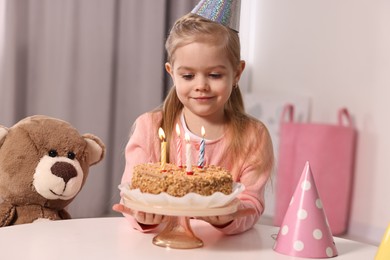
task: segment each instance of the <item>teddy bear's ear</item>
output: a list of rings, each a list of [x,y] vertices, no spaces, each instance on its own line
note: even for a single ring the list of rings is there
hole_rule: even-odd
[[[86,140],[87,144],[87,148],[89,156],[89,164],[90,166],[96,164],[102,160],[104,158],[105,154],[105,146],[103,142],[96,136],[92,134],[84,134],[83,137]]]
[[[6,136],[7,136],[8,132],[8,128],[5,127],[0,125],[0,147],[1,147],[4,141]]]

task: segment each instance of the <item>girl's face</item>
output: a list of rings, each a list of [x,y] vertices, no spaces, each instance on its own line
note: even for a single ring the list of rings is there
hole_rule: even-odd
[[[235,69],[229,61],[226,52],[220,46],[213,44],[199,42],[195,42],[178,48],[174,53],[175,59],[174,64],[166,63],[166,70],[171,76],[176,87],[177,95],[184,106],[185,114],[190,113],[194,116],[212,120],[220,120],[224,115],[224,105],[228,100],[232,91],[233,86],[237,84],[242,72],[244,68],[244,61]]]

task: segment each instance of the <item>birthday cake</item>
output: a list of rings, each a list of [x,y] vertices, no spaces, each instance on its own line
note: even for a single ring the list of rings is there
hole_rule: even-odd
[[[159,194],[163,192],[176,197],[181,197],[189,193],[196,193],[205,196],[209,196],[216,192],[220,192],[227,195],[231,194],[233,189],[233,182],[231,174],[226,170],[221,167],[211,165],[203,168],[193,167],[191,175],[187,173],[185,168],[181,168],[169,163],[165,165],[164,171],[161,170],[161,163],[147,163],[145,164],[140,164],[134,167],[132,180],[130,185],[130,189],[139,189],[142,193]]]

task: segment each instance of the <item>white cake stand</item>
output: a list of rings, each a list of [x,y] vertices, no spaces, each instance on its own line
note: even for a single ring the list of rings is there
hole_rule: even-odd
[[[189,221],[190,217],[214,216],[221,215],[228,215],[236,212],[239,204],[239,200],[235,199],[226,205],[221,207],[215,208],[193,209],[188,204],[188,208],[177,208],[155,205],[147,205],[134,200],[124,198],[124,205],[135,210],[151,213],[165,215],[169,216],[168,221],[162,231],[153,238],[153,244],[159,246],[168,248],[185,249],[199,248],[203,246],[203,241],[194,234]]]

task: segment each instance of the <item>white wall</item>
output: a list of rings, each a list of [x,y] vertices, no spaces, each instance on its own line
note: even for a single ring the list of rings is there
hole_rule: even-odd
[[[247,61],[247,70],[243,80],[248,85],[247,89],[261,96],[309,96],[311,101],[310,116],[312,121],[335,123],[337,110],[345,105],[352,115],[359,134],[353,198],[348,235],[359,240],[378,244],[381,240],[385,230],[390,221],[390,119],[388,114],[390,110],[390,1],[381,0],[243,0],[241,33],[243,56]]]

